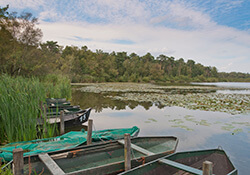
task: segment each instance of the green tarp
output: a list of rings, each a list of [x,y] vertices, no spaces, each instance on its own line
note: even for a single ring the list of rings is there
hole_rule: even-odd
[[[87,132],[83,131],[72,131],[60,136],[51,138],[43,139],[39,139],[30,141],[16,142],[8,144],[2,147],[0,147],[0,158],[2,158],[2,161],[11,161],[13,156],[12,151],[16,148],[22,148],[24,151],[24,156],[32,155],[42,153],[55,151],[72,148],[79,146],[87,142]],[[92,132],[92,140],[93,142],[97,142],[102,140],[106,141],[107,140],[123,139],[125,133],[128,133],[132,135],[130,136],[136,136],[139,132],[139,128],[135,126],[131,128],[113,129],[111,129],[95,131]]]

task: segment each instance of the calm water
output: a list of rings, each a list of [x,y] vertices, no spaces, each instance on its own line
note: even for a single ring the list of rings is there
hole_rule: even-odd
[[[172,135],[179,138],[179,143],[177,151],[182,151],[204,149],[209,149],[221,147],[225,150],[233,163],[242,175],[249,174],[250,168],[250,114],[232,115],[226,113],[195,110],[190,110],[178,107],[165,107],[150,103],[140,103],[128,101],[124,102],[108,98],[104,98],[101,94],[90,93],[86,93],[78,91],[74,91],[72,101],[73,104],[79,104],[83,108],[92,107],[91,117],[94,122],[95,130],[111,128],[119,128],[137,126],[140,128],[140,132],[139,136],[154,135]]]
[[[231,90],[233,89],[229,90],[217,90],[217,93],[230,94],[250,94],[250,83],[246,82],[218,82],[214,83],[194,83],[192,84],[203,85],[210,85],[219,87],[228,88],[240,88],[243,90]]]

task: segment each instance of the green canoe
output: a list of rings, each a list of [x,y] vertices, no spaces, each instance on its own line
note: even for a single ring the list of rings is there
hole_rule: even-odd
[[[5,161],[11,161],[13,156],[12,151],[16,148],[22,148],[24,151],[24,156],[26,156],[43,153],[61,150],[72,148],[85,144],[87,140],[87,132],[83,131],[72,131],[70,132],[65,134],[61,136],[51,138],[43,139],[39,139],[30,141],[16,142],[8,144],[2,147],[0,147],[0,158],[2,158],[4,162]],[[139,132],[139,128],[135,126],[131,128],[113,129],[109,129],[97,131],[93,131],[92,134],[92,141],[94,142],[98,142],[108,140],[112,140],[119,139],[123,138],[125,133],[129,133],[133,136],[137,136]]]
[[[26,157],[24,161],[25,162],[24,173],[28,173],[29,169],[38,174],[43,171],[43,175],[50,174],[56,169],[60,169],[61,174],[68,173],[66,174],[71,175],[80,174],[84,175],[111,174],[115,174],[120,172],[124,170],[124,140],[117,140],[104,143],[100,143],[95,145],[90,145],[72,149],[45,154],[34,155],[29,158]],[[179,140],[175,137],[163,137],[136,137],[131,139],[131,166],[135,167],[172,153],[175,151]],[[55,162],[56,166],[51,169],[50,162]],[[53,161],[45,161],[47,160],[55,160]]]
[[[142,174],[153,175],[155,174],[160,175],[170,175],[174,174],[178,175],[183,174],[190,174],[201,175],[203,174],[202,169],[202,165],[204,161],[209,161],[213,163],[212,173],[216,175],[237,175],[237,170],[232,163],[224,151],[220,149],[214,149],[210,150],[204,150],[196,151],[182,152],[176,153],[156,160],[148,163],[142,166],[137,167],[128,171],[121,173],[121,175],[144,175]]]

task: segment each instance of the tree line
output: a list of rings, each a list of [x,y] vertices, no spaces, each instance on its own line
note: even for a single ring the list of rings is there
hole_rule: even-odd
[[[205,66],[190,59],[185,62],[183,58],[177,59],[173,57],[162,54],[156,57],[152,56],[150,53],[140,56],[135,53],[128,54],[127,52],[114,52],[108,53],[101,50],[92,51],[86,46],[79,47],[73,46],[69,46],[63,47],[58,45],[57,41],[47,41],[42,44],[42,32],[37,26],[37,18],[34,18],[31,13],[24,13],[20,14],[8,12],[8,6],[0,8],[0,73],[15,76],[19,75],[26,76],[34,76],[43,77],[49,74],[62,74],[68,76],[72,82],[185,82],[196,81],[203,82],[207,81],[211,82],[220,81],[250,81],[250,74],[233,72],[232,73],[218,72],[217,67]]]

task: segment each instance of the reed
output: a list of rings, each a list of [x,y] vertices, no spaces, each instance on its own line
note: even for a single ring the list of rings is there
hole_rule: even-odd
[[[45,102],[45,98],[61,98],[65,97],[69,99],[71,96],[70,84],[69,81],[57,81],[54,85],[54,82],[50,82],[50,79],[45,80],[41,81],[37,78],[30,78],[16,77],[14,78],[7,75],[2,75],[0,78],[0,144],[8,142],[25,141],[40,138],[52,137],[56,131],[55,130],[56,126],[44,125],[43,124],[43,128],[37,128],[37,117],[40,116],[45,119],[45,115],[41,109],[41,102]],[[41,132],[38,137],[38,132],[46,130],[48,132]]]

